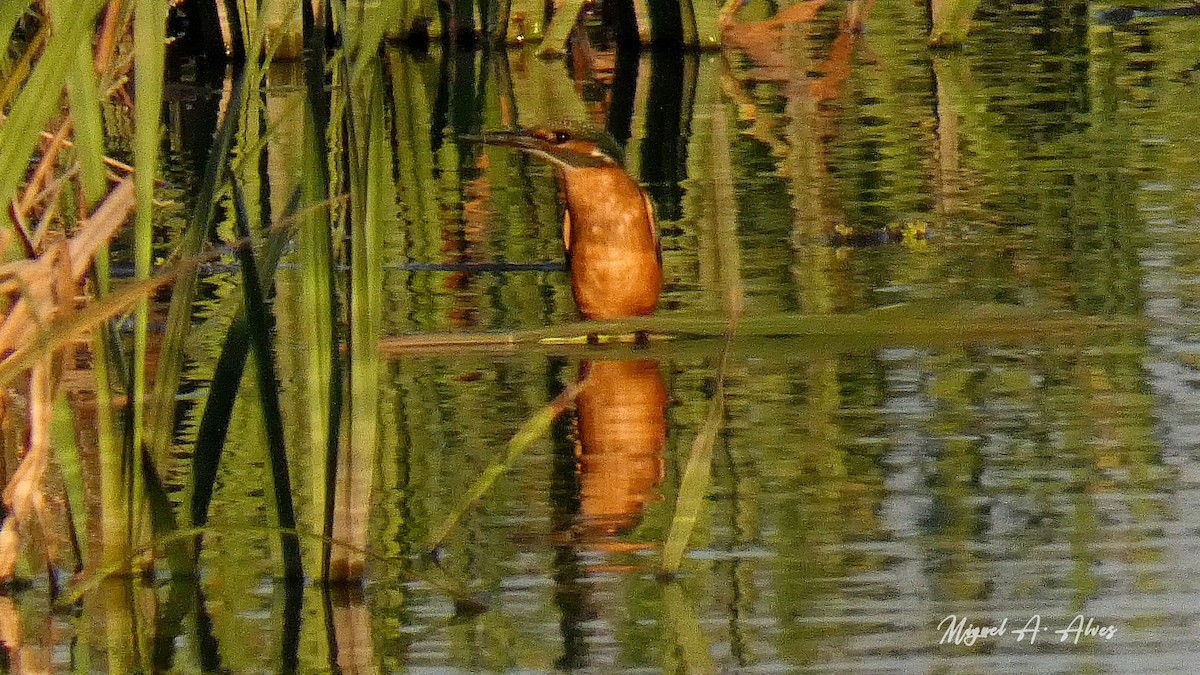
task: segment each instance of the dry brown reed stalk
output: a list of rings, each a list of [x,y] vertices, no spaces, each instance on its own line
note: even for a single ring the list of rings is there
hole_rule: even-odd
[[[37,244],[41,251],[37,257],[0,266],[0,288],[7,296],[7,309],[0,324],[0,355],[9,360],[34,340],[43,339],[41,331],[52,323],[65,321],[74,313],[77,293],[96,253],[111,240],[133,211],[135,204],[133,181],[127,178],[118,183],[89,217],[81,221],[74,237],[67,239],[54,233]],[[8,513],[0,529],[0,581],[10,579],[14,573],[20,552],[21,534],[37,524],[45,532],[50,521],[44,490],[46,470],[50,460],[50,434],[57,383],[56,352],[50,351],[32,364],[29,377],[29,443],[23,458],[3,491],[3,501]],[[51,537],[42,537],[47,561],[56,559]]]
[[[367,605],[361,589],[354,586],[345,586],[333,590],[332,621],[335,641],[337,646],[337,664],[340,673],[365,673],[374,672],[376,662],[371,617],[371,612]]]
[[[0,580],[9,580],[13,575],[20,555],[20,538],[18,528],[26,532],[34,525],[39,525],[44,533],[50,520],[44,490],[46,472],[50,456],[50,435],[53,410],[54,385],[50,358],[44,358],[34,365],[30,375],[29,414],[30,432],[29,447],[3,493],[3,501],[8,513],[0,530]],[[54,560],[55,553],[51,537],[43,536],[46,560]]]
[[[41,638],[27,639],[25,635],[34,631],[23,630],[22,625],[30,620],[30,617],[22,617],[17,605],[11,598],[0,597],[0,644],[8,654],[7,665],[11,673],[27,673],[34,674],[55,672],[52,663],[50,646],[56,643],[45,633],[50,630],[49,619],[41,620],[43,631]],[[34,619],[35,624],[40,621]]]
[[[15,208],[21,216],[25,216],[36,202],[36,197],[40,194],[50,175],[56,170],[59,151],[63,148],[67,136],[73,128],[73,120],[69,117],[65,117],[60,124],[58,131],[48,138],[43,136],[44,142],[40,159],[37,166],[25,186]]]
[[[111,157],[105,156],[103,159],[105,165],[114,170],[119,171],[124,175],[131,174],[134,172],[134,167],[126,163]],[[43,139],[49,141],[55,141],[57,135],[46,130],[39,133]],[[76,147],[71,140],[65,138],[61,140],[61,146],[68,149]],[[0,124],[7,122],[8,117],[0,112]],[[113,180],[119,180],[122,176],[112,177]],[[160,178],[159,182],[166,184]]]
[[[81,222],[77,234],[69,240],[50,245],[38,258],[8,263],[0,267],[0,279],[15,282],[22,291],[0,323],[0,354],[6,355],[25,345],[39,327],[55,317],[64,304],[74,304],[74,289],[82,280],[84,273],[88,270],[97,251],[111,239],[133,211],[135,200],[132,180],[127,178],[119,183],[88,219]],[[58,278],[59,265],[63,265],[71,288],[61,289],[61,295],[56,299],[52,282]]]
[[[21,645],[21,618],[16,606],[12,599],[7,597],[0,597],[0,644],[11,654],[17,652]]]
[[[94,66],[98,74],[104,74],[108,69],[113,57],[120,23],[122,4],[121,0],[110,0],[106,8],[95,50]]]
[[[14,96],[20,89],[30,71],[35,60],[40,54],[50,34],[49,22],[45,22],[38,31],[25,49],[21,57],[13,66],[9,75],[0,91],[0,109],[6,109]]]

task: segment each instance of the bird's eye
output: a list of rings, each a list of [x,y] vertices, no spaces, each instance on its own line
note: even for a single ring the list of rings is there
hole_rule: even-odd
[[[566,142],[570,140],[570,136],[568,132],[559,130],[553,132],[553,142],[557,144],[561,144]]]

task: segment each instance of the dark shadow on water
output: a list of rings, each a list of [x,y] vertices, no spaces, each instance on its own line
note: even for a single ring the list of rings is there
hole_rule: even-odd
[[[641,61],[639,51],[636,47],[620,44],[617,48],[606,130],[621,148],[625,149],[631,137],[634,119],[638,69]]]
[[[197,584],[195,588],[194,600],[196,611],[196,631],[195,640],[201,668],[205,672],[223,672],[220,644],[215,634],[213,620],[209,612],[206,598],[201,586]]]
[[[198,586],[188,583],[176,581],[168,585],[167,598],[156,621],[152,661],[157,672],[169,672],[174,666],[176,638],[183,633],[184,620],[198,604],[197,600]]]
[[[220,644],[216,636],[203,587],[193,579],[182,579],[168,582],[165,601],[158,605],[152,627],[146,635],[150,650],[149,659],[155,672],[175,672],[188,667],[179,663],[178,645],[190,626],[193,632],[184,639],[194,645],[199,667],[204,672],[225,672]],[[117,597],[122,597],[142,585],[142,581],[134,579],[113,579],[104,583],[113,585],[113,590],[106,597],[110,603]],[[114,612],[114,604],[106,604],[102,611]]]
[[[677,220],[683,217],[682,199],[684,192],[682,185],[687,176],[687,145],[692,116],[698,61],[696,55],[657,51],[652,53],[649,60],[641,60],[642,67],[650,66],[651,70],[645,126],[647,142],[642,144],[641,171],[640,180],[644,183],[658,210],[657,215],[660,220]]]
[[[582,625],[590,613],[584,574],[576,545],[568,534],[578,518],[580,506],[579,482],[576,466],[574,415],[564,414],[556,419],[551,430],[553,453],[550,481],[551,524],[553,532],[559,533],[560,540],[555,544],[553,558],[554,602],[560,613],[559,628],[564,653],[554,662],[558,670],[574,670],[587,665],[587,643]],[[550,400],[562,393],[564,379],[572,378],[566,358],[553,358],[547,370]]]
[[[304,583],[303,579],[276,579],[275,586],[276,606],[282,606],[282,619],[279,663],[281,673],[293,673],[299,670],[299,655],[301,631]]]

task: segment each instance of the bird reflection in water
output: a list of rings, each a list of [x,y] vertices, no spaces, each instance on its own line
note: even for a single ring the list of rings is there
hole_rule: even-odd
[[[587,540],[603,539],[628,532],[640,522],[644,505],[654,498],[663,474],[663,451],[666,439],[665,411],[667,392],[657,361],[646,359],[618,361],[584,361],[580,367],[580,378],[588,381],[576,399],[576,454],[580,495],[577,533]]]

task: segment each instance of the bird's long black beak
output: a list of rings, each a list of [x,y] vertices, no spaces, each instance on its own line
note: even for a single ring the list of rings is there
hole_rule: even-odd
[[[458,139],[466,141],[509,147],[540,157],[566,169],[574,168],[572,164],[565,159],[562,152],[547,140],[524,132],[499,131],[476,134],[459,134]]]
[[[512,147],[530,152],[549,152],[552,147],[550,143],[543,139],[524,132],[499,131],[476,134],[460,134],[458,138],[465,141]]]
[[[550,132],[535,130],[531,132],[521,131],[498,131],[460,135],[459,139],[501,146],[510,147],[546,160],[565,171],[587,168],[607,167],[619,164],[592,141],[572,138],[565,132]]]

